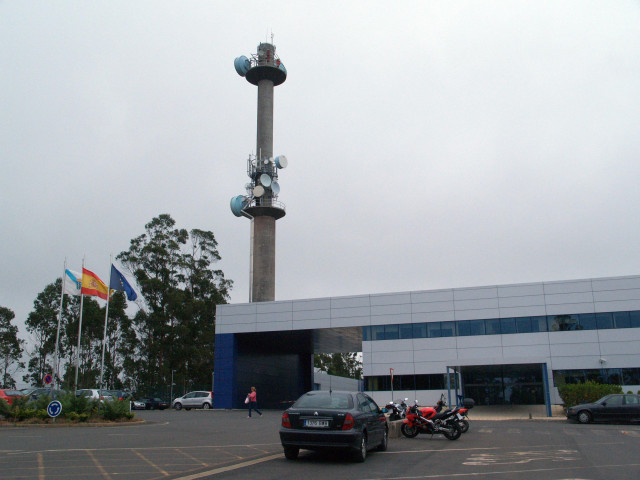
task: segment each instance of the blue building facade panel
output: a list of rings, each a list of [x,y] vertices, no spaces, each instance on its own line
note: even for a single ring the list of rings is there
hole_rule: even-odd
[[[215,366],[214,389],[214,408],[233,408],[235,399],[237,395],[237,366],[238,348],[237,339],[235,334],[216,334],[215,345]]]

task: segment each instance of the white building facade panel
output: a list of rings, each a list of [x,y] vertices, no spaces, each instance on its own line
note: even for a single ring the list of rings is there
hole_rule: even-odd
[[[516,297],[539,296],[544,296],[544,289],[542,284],[521,284],[519,285],[514,285],[498,286],[497,290],[499,298]]]
[[[398,363],[410,363],[414,361],[413,354],[413,350],[404,350],[400,351],[373,351],[371,354],[372,363],[381,363],[389,365],[390,367]]]
[[[455,312],[452,310],[448,311],[431,312],[427,313],[425,312],[419,313],[412,313],[411,320],[413,323],[432,322],[451,321],[455,320]]]
[[[414,303],[411,305],[413,313],[434,313],[454,311],[454,303],[452,299],[448,301],[442,301],[426,303]]]
[[[371,315],[371,324],[374,325],[395,324],[410,323],[412,322],[412,317],[411,313],[400,313],[396,314]]]
[[[596,312],[626,311],[635,310],[640,310],[640,300],[632,299],[628,300],[619,300],[607,302],[596,302],[594,308]]]

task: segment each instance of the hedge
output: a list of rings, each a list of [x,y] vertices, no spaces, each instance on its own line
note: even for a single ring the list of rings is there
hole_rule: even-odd
[[[587,382],[574,384],[566,384],[558,387],[559,394],[566,407],[588,403],[592,403],[609,394],[619,394],[623,393],[621,385],[602,384],[588,380]]]

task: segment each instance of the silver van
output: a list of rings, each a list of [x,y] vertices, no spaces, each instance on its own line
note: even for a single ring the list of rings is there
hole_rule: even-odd
[[[213,392],[209,391],[194,391],[188,393],[181,397],[176,398],[172,403],[172,407],[176,410],[180,410],[183,408],[186,410],[193,408],[212,409],[213,405]]]

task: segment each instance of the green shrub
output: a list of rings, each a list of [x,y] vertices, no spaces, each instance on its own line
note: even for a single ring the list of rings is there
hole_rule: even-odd
[[[36,409],[34,415],[33,413],[33,417],[43,420],[50,418],[46,408],[44,409]]]
[[[592,381],[588,381],[584,383],[574,384],[566,384],[558,387],[559,394],[567,408],[575,405],[594,402],[608,394],[623,393],[622,387],[618,385],[601,384]]]
[[[46,411],[49,404],[52,400],[51,396],[45,395],[42,395],[38,396],[37,400],[29,402],[30,409],[31,408],[32,408],[36,410],[44,410]]]
[[[70,421],[75,422],[86,422],[89,418],[89,414],[85,413],[69,412],[66,416]]]
[[[92,402],[86,396],[77,396],[72,392],[68,392],[63,395],[59,399],[62,405],[62,415],[68,416],[69,414],[74,413],[80,415],[86,414],[88,418],[94,406]]]
[[[12,404],[10,405],[4,400],[0,401],[0,414],[8,420],[17,421],[26,419],[32,417],[34,413],[33,409],[28,408],[27,402],[27,398],[23,397],[15,397]]]
[[[130,404],[129,400],[111,400],[109,401],[105,401],[101,406],[101,415],[103,419],[110,420],[116,420],[125,418],[130,419],[134,416],[130,411]]]
[[[1,416],[5,418],[9,418],[10,416],[10,406],[6,400],[4,399],[0,399],[0,416]]]

